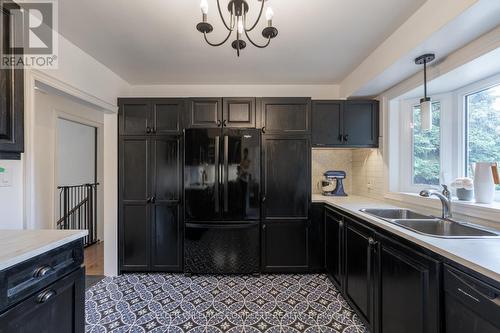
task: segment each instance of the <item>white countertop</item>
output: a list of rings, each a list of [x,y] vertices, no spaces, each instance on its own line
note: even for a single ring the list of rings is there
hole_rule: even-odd
[[[87,230],[0,230],[0,271],[46,252],[80,238],[84,237],[88,234]]]
[[[327,204],[345,211],[353,215],[415,243],[436,253],[475,271],[496,281],[500,282],[500,238],[492,239],[448,239],[423,235],[395,225],[386,221],[367,214],[360,211],[360,209],[367,208],[399,208],[400,206],[381,200],[376,200],[360,196],[338,197],[328,197],[320,195],[312,195],[312,201]]]

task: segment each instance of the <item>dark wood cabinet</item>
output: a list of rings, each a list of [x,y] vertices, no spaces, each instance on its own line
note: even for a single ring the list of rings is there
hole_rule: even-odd
[[[379,105],[378,101],[372,100],[364,101],[350,100],[346,101],[342,100],[320,100],[312,102],[312,146],[317,147],[378,147],[379,125]]]
[[[261,119],[264,132],[268,134],[309,134],[311,129],[311,119],[310,115],[311,105],[311,100],[308,98],[263,98],[261,101]]]
[[[326,100],[316,100],[312,102],[312,145],[315,147],[326,147],[339,145],[343,145],[342,130],[342,118],[344,106],[344,101]]]
[[[56,332],[79,333],[83,333],[85,329],[84,315],[85,283],[85,269],[82,267],[32,295],[0,315],[0,333],[10,333],[14,332],[23,333],[51,333]]]
[[[310,227],[308,232],[309,236],[309,268],[311,272],[323,272],[325,264],[324,262],[325,258],[324,229],[325,225],[324,220],[325,209],[323,204],[313,203],[311,207],[311,222]]]
[[[262,270],[266,272],[306,272],[308,269],[308,238],[309,220],[273,220],[271,221],[263,221],[262,228]]]
[[[6,68],[0,69],[0,159],[21,159],[21,154],[24,150],[24,74],[22,69]],[[0,21],[2,25],[0,39],[2,55],[9,54],[10,39],[14,34],[12,27],[21,26],[12,21],[19,15],[11,14],[12,9],[20,8],[13,2],[1,2],[0,7],[2,17]]]
[[[344,224],[343,217],[330,209],[326,207],[324,215],[324,225],[325,231],[324,235],[325,251],[325,268],[327,273],[338,287],[342,288],[344,276],[343,261],[344,263],[343,256],[344,252],[343,248],[344,244]]]
[[[263,194],[262,215],[264,219],[308,219],[311,194],[310,173],[310,141],[308,136],[276,135],[264,135],[262,140],[263,144],[262,173],[263,171]]]
[[[222,98],[193,98],[189,100],[189,113],[188,115],[189,119],[188,128],[216,128],[222,126]]]
[[[375,235],[370,229],[366,228],[352,219],[348,218],[344,218],[345,228],[345,244],[344,248],[345,254],[344,258],[345,262],[345,268],[344,289],[346,298],[350,303],[358,312],[363,320],[371,327],[374,318],[373,311],[373,304],[374,286],[373,281],[374,265]]]
[[[344,144],[353,147],[378,147],[379,125],[379,105],[378,101],[349,101],[351,100],[345,102],[343,116],[343,129],[342,131]]]
[[[185,113],[185,101],[182,99],[177,99],[163,98],[159,99],[139,98],[124,98],[118,100],[119,108],[119,135],[135,136],[154,135],[154,134],[163,135],[178,134],[182,133],[183,125],[183,121]]]
[[[120,271],[178,271],[182,269],[182,208],[182,136],[174,136],[136,137],[124,137],[120,138],[119,187],[119,239]]]
[[[376,292],[376,310],[378,321],[375,325],[375,332],[392,333],[406,332],[411,333],[436,333],[440,332],[439,312],[440,308],[440,265],[439,261],[382,236],[378,250],[377,257]]]
[[[223,125],[227,127],[236,128],[254,128],[257,126],[256,99],[254,98],[223,98]]]

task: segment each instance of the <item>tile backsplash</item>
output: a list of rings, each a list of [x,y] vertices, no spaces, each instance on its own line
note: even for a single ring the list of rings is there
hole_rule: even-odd
[[[321,189],[319,183],[323,178],[323,173],[328,170],[341,170],[347,172],[347,177],[344,183],[345,190],[348,194],[352,193],[352,158],[353,152],[349,149],[312,149],[312,194],[321,194]]]

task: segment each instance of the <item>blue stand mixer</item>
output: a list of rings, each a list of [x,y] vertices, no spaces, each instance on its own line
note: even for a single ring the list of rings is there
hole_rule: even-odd
[[[343,181],[346,177],[346,171],[327,171],[323,174],[325,179],[321,181],[322,187],[322,194],[326,196],[347,196],[344,190]]]

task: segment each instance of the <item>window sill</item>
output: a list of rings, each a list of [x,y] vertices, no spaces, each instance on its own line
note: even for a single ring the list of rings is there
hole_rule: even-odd
[[[456,199],[452,199],[452,209],[453,213],[496,222],[500,222],[499,216],[500,212],[500,202],[497,201],[491,204],[479,204],[474,202],[460,201]],[[392,192],[385,195],[386,199],[397,201],[426,208],[436,209],[441,210],[441,204],[439,199],[434,197],[428,198],[424,198],[415,193],[396,192]]]

